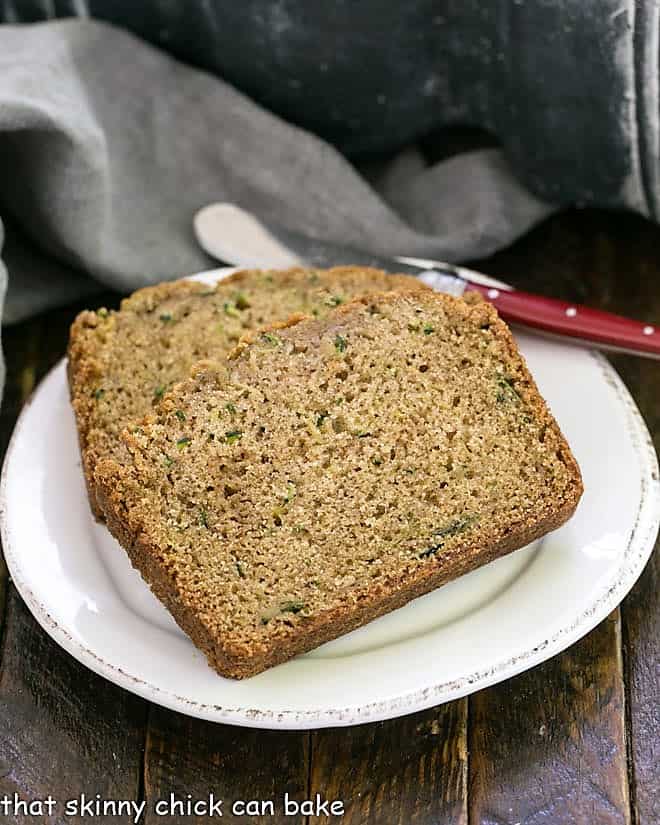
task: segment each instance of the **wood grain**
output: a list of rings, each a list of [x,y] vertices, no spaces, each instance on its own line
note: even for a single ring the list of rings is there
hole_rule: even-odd
[[[643,576],[624,603],[623,609],[624,613],[625,673],[629,712],[630,766],[631,793],[633,809],[633,822],[637,825],[657,825],[660,821],[660,579],[660,566],[657,545],[656,551]]]
[[[643,575],[622,606],[625,676],[627,695],[631,794],[634,822],[638,825],[657,825],[660,820],[660,558],[656,549]],[[597,278],[593,276],[592,289],[598,291],[603,307],[616,309],[660,325],[660,261],[657,254],[658,228],[635,219],[625,221],[619,232],[625,232],[625,243],[619,243],[616,234],[601,230],[599,241],[601,253],[611,263]],[[649,428],[656,450],[660,449],[660,363],[618,354],[612,357],[613,364],[631,391]],[[621,272],[626,272],[627,278],[621,278]]]
[[[568,651],[514,679],[474,695],[470,702],[470,824],[475,825],[546,825],[626,825],[629,821],[629,811],[619,613],[615,611],[610,618]]]
[[[340,820],[331,817],[318,819],[319,824],[340,821],[344,825],[467,825],[467,781],[466,700],[459,700],[436,708],[398,719],[348,728],[324,730],[313,733],[312,744],[311,794],[318,792],[330,798],[343,800],[346,814]]]
[[[140,795],[146,704],[84,668],[52,641],[34,620],[13,587],[8,585],[6,619],[3,637],[0,683],[0,795],[18,793],[22,800],[44,799],[50,793],[60,802],[52,817],[43,818],[46,823],[81,821],[64,816],[64,802],[83,793],[93,796],[99,792],[106,799],[139,799]],[[7,358],[7,380],[1,416],[0,440],[4,451],[19,409],[41,376],[63,354],[69,323],[76,311],[75,307],[49,314],[48,321],[38,318],[3,331],[4,347]],[[35,822],[39,819],[20,814],[3,818],[3,822]],[[125,822],[125,817],[104,816],[104,823]]]
[[[84,793],[92,797],[98,792],[105,799],[139,800],[144,735],[145,703],[86,669],[64,651],[39,628],[13,587],[10,587],[0,684],[0,795],[18,793],[23,800],[43,799],[50,793],[62,804],[53,816],[44,818],[45,823],[77,822],[82,820],[63,816],[63,803]],[[8,823],[35,823],[35,817],[17,816],[1,820]],[[111,824],[127,822],[125,817],[105,816],[101,821]]]
[[[18,413],[33,388],[37,372],[37,364],[40,336],[39,327],[34,324],[3,330],[3,349],[10,356],[7,360],[4,391],[0,411],[0,464],[4,461],[5,454]],[[8,572],[2,555],[0,552],[0,641],[3,633]]]
[[[309,755],[309,734],[305,732],[283,732],[249,729],[209,723],[153,706],[150,714],[145,763],[145,797],[150,805],[146,825],[176,825],[183,822],[196,825],[219,821],[204,814],[185,817],[181,815],[155,816],[155,805],[160,800],[167,801],[172,792],[178,800],[185,801],[188,795],[197,800],[208,800],[210,792],[224,801],[222,823],[266,822],[272,825],[305,825],[305,816],[283,816],[282,801],[285,793],[297,800],[305,799],[307,794]],[[232,814],[232,805],[238,800],[245,802],[272,800],[275,814],[265,813],[260,817],[246,817]]]

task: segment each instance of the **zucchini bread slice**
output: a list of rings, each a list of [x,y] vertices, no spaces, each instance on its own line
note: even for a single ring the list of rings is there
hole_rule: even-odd
[[[295,318],[257,333],[238,345],[225,363],[204,362],[193,367],[191,377],[174,388],[151,415],[124,436],[131,462],[99,461],[95,476],[107,522],[141,574],[220,675],[239,678],[250,676],[355,628],[562,525],[576,509],[582,490],[580,471],[565,440],[538,391],[508,329],[491,305],[420,291],[372,295],[341,306],[322,319]]]
[[[100,458],[109,457],[122,461],[126,454],[119,436],[124,427],[145,415],[174,383],[187,377],[193,363],[206,358],[222,360],[246,332],[299,312],[321,317],[336,306],[362,293],[392,289],[426,288],[422,283],[407,275],[392,275],[376,269],[353,267],[339,267],[327,270],[293,269],[281,272],[251,270],[239,272],[221,281],[214,287],[188,280],[165,283],[142,289],[123,301],[119,312],[104,310],[82,312],[72,324],[68,353],[68,374],[90,504],[97,518],[101,517],[93,484],[93,469]]]

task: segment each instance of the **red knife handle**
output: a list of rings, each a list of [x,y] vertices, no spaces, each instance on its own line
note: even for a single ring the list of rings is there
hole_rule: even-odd
[[[554,334],[621,349],[634,351],[642,354],[660,356],[660,328],[655,326],[577,304],[515,290],[498,289],[469,281],[468,288],[478,292],[494,305],[504,320],[549,332]]]

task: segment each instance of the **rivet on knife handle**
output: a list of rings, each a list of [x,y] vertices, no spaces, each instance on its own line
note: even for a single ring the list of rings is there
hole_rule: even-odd
[[[634,320],[581,305],[517,290],[505,291],[471,282],[468,288],[479,292],[496,307],[500,315],[507,321],[524,325],[553,334],[575,338],[592,344],[660,358],[660,330],[655,325]]]

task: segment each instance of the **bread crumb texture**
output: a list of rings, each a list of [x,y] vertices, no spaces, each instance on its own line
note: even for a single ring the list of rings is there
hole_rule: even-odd
[[[91,506],[97,516],[101,516],[93,485],[93,470],[99,459],[111,457],[123,462],[127,457],[119,435],[126,425],[144,415],[157,404],[173,384],[187,377],[193,363],[206,358],[222,360],[247,332],[298,313],[321,317],[353,297],[369,292],[397,289],[426,288],[410,276],[394,275],[370,268],[338,267],[327,270],[293,269],[283,272],[253,270],[238,272],[213,287],[188,280],[162,284],[140,290],[124,300],[119,312],[104,310],[82,312],[72,325],[68,354],[69,380]]]
[[[559,526],[573,513],[582,491],[579,469],[531,377],[509,331],[489,303],[464,301],[426,291],[401,291],[368,296],[308,318],[254,332],[223,361],[197,363],[188,379],[172,387],[144,420],[123,433],[124,461],[106,457],[95,469],[100,501],[110,526],[154,590],[222,675],[246,677],[335,637]],[[129,358],[121,375],[140,374],[140,392],[158,375],[168,386],[178,373],[161,342],[157,373],[147,363],[153,347],[140,337],[138,349],[146,355],[133,370]],[[221,300],[205,310],[202,295],[195,297],[198,322],[210,330],[226,322]],[[188,362],[203,352],[187,336],[183,349]],[[152,405],[126,400],[126,411]],[[147,336],[151,328],[140,324],[133,334]]]

